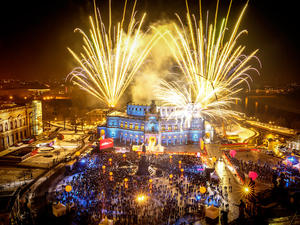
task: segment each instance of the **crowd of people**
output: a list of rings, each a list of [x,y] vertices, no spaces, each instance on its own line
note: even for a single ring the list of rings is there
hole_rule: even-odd
[[[246,161],[237,159],[233,157],[231,157],[229,153],[225,153],[226,155],[234,166],[240,177],[244,180],[251,170],[257,173],[257,178],[260,182],[269,183],[273,183],[274,187],[280,186],[285,187],[299,185],[300,178],[300,174],[299,170],[294,168],[291,164],[284,164],[281,160],[276,164],[264,163],[254,162],[250,160]]]
[[[78,223],[91,224],[98,224],[105,219],[113,220],[115,224],[167,224],[174,223],[186,215],[198,215],[200,219],[204,217],[205,207],[212,205],[220,209],[227,214],[229,209],[227,188],[223,188],[220,184],[218,179],[208,179],[207,175],[201,159],[194,156],[190,156],[174,155],[171,159],[168,154],[142,156],[135,153],[117,154],[107,153],[105,154],[89,156],[80,160],[78,166],[75,170],[72,175],[64,179],[58,186],[53,196],[53,201],[62,203],[67,206],[68,211],[73,211],[75,215],[74,218]],[[147,157],[148,165],[156,171],[156,175],[144,176],[139,176],[135,175],[141,157]],[[66,186],[72,186],[72,191],[66,191]]]

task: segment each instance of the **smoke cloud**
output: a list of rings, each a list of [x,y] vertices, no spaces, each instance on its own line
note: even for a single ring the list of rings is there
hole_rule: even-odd
[[[151,100],[155,100],[154,91],[155,85],[157,85],[160,79],[164,79],[168,80],[175,75],[171,73],[173,67],[175,63],[173,58],[171,48],[172,50],[171,42],[167,43],[165,39],[161,37],[152,48],[144,64],[136,75],[131,87],[131,91],[132,101],[137,104],[147,104],[151,102]],[[167,30],[171,31],[174,27],[171,21],[160,21],[152,25],[153,29],[146,35],[144,42],[147,43],[156,31],[162,33]]]

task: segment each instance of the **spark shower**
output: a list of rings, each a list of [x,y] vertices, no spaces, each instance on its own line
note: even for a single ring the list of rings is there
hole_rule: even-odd
[[[157,43],[158,39],[162,38],[171,51],[174,62],[180,70],[180,74],[175,75],[173,81],[158,80],[155,89],[155,98],[163,105],[175,106],[176,110],[169,117],[184,120],[187,124],[194,117],[208,117],[212,119],[225,119],[238,114],[230,106],[238,99],[237,95],[243,88],[242,84],[247,84],[250,89],[249,81],[251,77],[249,73],[252,70],[259,72],[250,63],[251,59],[256,58],[257,49],[248,55],[244,54],[246,46],[238,45],[239,37],[248,32],[245,30],[239,31],[240,24],[248,4],[243,7],[231,31],[227,26],[232,2],[230,2],[226,16],[219,21],[218,15],[219,1],[217,0],[214,21],[210,23],[207,15],[206,20],[203,19],[201,1],[199,1],[199,17],[190,14],[188,2],[186,0],[186,21],[182,20],[178,15],[176,20],[163,30],[156,29],[155,25],[150,28],[155,31],[148,41],[143,40],[148,33],[143,31],[143,24],[147,13],[143,14],[140,20],[136,20],[135,1],[129,18],[128,25],[125,31],[124,22],[126,15],[127,0],[125,0],[123,15],[121,21],[112,26],[111,17],[111,0],[109,0],[109,20],[108,29],[104,26],[99,10],[94,6],[94,17],[90,17],[90,29],[88,34],[80,29],[75,29],[82,34],[83,40],[82,52],[78,54],[68,48],[78,65],[70,74],[73,83],[97,98],[108,107],[116,107],[120,99],[145,61],[153,46]]]

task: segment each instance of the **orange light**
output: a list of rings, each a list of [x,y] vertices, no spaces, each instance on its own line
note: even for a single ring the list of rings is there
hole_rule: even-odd
[[[177,162],[180,164],[183,162],[181,161]]]
[[[206,189],[203,185],[201,188],[200,186],[200,193],[204,194],[205,192],[206,194]]]
[[[103,171],[106,167],[104,164],[102,167]]]
[[[112,158],[109,158],[109,162],[112,162]]]
[[[128,178],[125,178],[124,181],[127,182],[128,182]]]
[[[182,167],[181,172],[184,172],[184,169]]]
[[[169,177],[171,180],[173,178],[173,174],[170,174]]]
[[[152,183],[154,181],[151,179],[149,179],[149,183]]]
[[[113,172],[109,172],[109,175],[112,176],[113,174]]]
[[[147,200],[147,196],[143,195],[145,194],[141,194],[137,196],[137,201],[140,203],[145,202],[143,201]]]
[[[65,191],[68,192],[72,191],[72,186],[68,185],[65,187]]]

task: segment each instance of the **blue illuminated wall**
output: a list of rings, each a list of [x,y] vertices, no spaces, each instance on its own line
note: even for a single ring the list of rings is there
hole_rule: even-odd
[[[105,129],[106,138],[114,138],[115,142],[123,144],[137,144],[148,143],[147,139],[151,134],[159,136],[160,144],[164,146],[174,145],[197,144],[199,143],[199,139],[205,135],[204,120],[200,118],[193,119],[189,128],[182,128],[181,120],[169,120],[164,118],[160,118],[158,114],[149,114],[150,106],[144,105],[127,104],[127,113],[122,116],[107,116],[107,125],[102,127],[98,127],[98,134],[100,134],[101,129]]]
[[[132,116],[140,116],[142,117],[146,115],[146,112],[148,112],[150,108],[150,106],[146,105],[140,105],[128,104],[127,107],[127,115]]]

